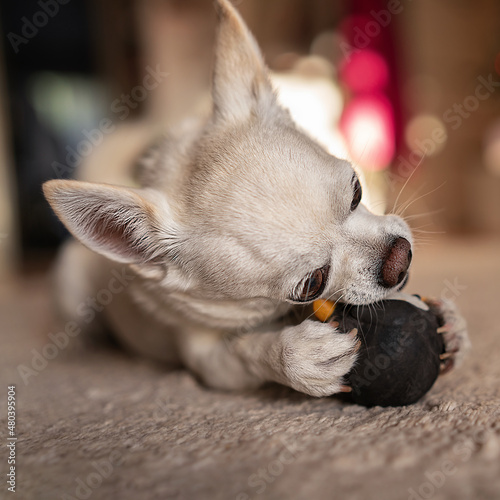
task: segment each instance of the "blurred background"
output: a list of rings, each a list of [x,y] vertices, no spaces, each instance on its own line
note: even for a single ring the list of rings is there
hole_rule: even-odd
[[[424,241],[436,232],[473,238],[498,234],[500,227],[500,3],[495,0],[418,0],[246,0],[235,2],[263,50],[283,100],[297,120],[334,153],[352,160],[363,170],[371,195],[367,200],[375,211],[402,210]],[[20,2],[1,1],[0,14],[0,276],[47,267],[66,234],[42,197],[41,184],[50,178],[75,178],[82,163],[106,181],[108,170],[133,157],[156,131],[203,107],[210,82],[215,22],[212,0],[24,0]]]

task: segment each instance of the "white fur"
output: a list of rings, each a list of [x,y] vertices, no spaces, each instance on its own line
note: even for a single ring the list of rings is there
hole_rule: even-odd
[[[78,320],[77,307],[92,287],[95,293],[104,286],[111,270],[126,266],[135,279],[103,311],[107,322],[123,342],[138,352],[162,360],[180,360],[211,386],[226,389],[253,387],[267,381],[276,381],[317,397],[342,391],[343,378],[356,360],[357,339],[327,325],[304,318],[305,308],[294,304],[291,294],[310,272],[327,264],[331,265],[328,281],[321,297],[361,304],[381,299],[399,287],[383,288],[378,281],[378,270],[392,240],[401,236],[412,242],[409,228],[398,216],[376,216],[361,205],[351,213],[353,168],[348,162],[333,157],[296,127],[287,111],[278,106],[259,49],[239,15],[227,0],[218,0],[219,21],[213,89],[214,112],[181,138],[174,134],[157,143],[138,165],[135,173],[141,189],[73,181],[50,181],[44,185],[45,195],[60,218],[80,243],[67,244],[59,275],[71,274],[75,265],[86,285],[78,296],[76,279],[59,281],[66,317]]]

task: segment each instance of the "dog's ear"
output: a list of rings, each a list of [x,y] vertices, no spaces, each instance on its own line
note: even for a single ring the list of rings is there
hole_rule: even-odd
[[[218,16],[218,28],[215,52],[215,62],[212,91],[214,107],[214,119],[235,122],[240,122],[249,118],[252,113],[275,105],[275,97],[261,53],[255,40],[237,11],[228,0],[217,0],[216,5]]]
[[[117,262],[140,265],[159,264],[170,258],[179,240],[178,234],[169,205],[161,195],[148,190],[132,189],[109,185],[67,180],[54,180],[46,182],[43,186],[44,193],[52,208],[71,233],[88,248]]]

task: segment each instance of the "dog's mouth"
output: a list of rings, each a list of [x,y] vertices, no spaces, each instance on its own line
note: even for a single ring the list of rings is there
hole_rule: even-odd
[[[367,305],[384,300],[387,296],[400,291],[407,285],[409,278],[409,273],[407,271],[396,286],[390,288],[376,283],[367,288],[361,289],[359,287],[353,286],[348,287],[338,300],[343,303],[353,305]]]

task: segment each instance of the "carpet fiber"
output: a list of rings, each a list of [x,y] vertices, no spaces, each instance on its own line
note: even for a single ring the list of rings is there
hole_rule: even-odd
[[[497,315],[500,304],[500,246],[497,241],[446,240],[417,249],[408,290],[430,296],[454,297],[468,320],[473,349],[463,368],[443,376],[425,398],[411,407],[366,409],[341,398],[314,399],[275,384],[249,393],[229,394],[206,390],[184,371],[171,371],[110,348],[101,350],[84,348],[76,337],[67,346],[47,351],[52,329],[47,278],[43,276],[29,276],[1,286],[2,385],[1,426],[7,430],[6,387],[15,383],[17,411],[16,472],[16,497],[25,500],[84,499],[313,499],[500,499],[500,326]],[[6,477],[8,449],[4,444],[0,458],[2,478]],[[1,481],[0,498],[10,498],[6,481]],[[36,357],[44,349],[49,361]]]

